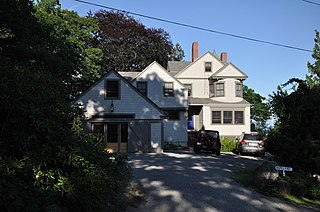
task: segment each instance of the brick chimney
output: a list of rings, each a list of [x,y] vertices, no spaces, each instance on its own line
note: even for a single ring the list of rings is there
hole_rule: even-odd
[[[221,61],[226,63],[227,61],[227,52],[222,52],[220,58]]]
[[[192,62],[194,62],[198,57],[198,42],[193,42],[192,45]]]

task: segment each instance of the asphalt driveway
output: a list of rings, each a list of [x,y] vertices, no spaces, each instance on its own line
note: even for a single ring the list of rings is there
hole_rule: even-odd
[[[234,181],[230,177],[233,172],[248,168],[253,168],[264,162],[262,158],[236,156],[231,153],[223,153],[219,156],[214,156],[207,154],[203,154],[197,155],[190,151],[178,151],[159,154],[129,154],[129,162],[133,170],[136,180],[141,183],[145,192],[144,200],[137,208],[131,207],[128,211],[157,211],[161,212],[188,211],[262,211],[317,211],[312,209],[295,205],[293,204],[260,194],[249,188],[245,188]]]

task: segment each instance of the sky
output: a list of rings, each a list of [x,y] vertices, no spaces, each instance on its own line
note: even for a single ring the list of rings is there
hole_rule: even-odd
[[[145,0],[83,0],[93,3],[126,11],[171,21],[244,37],[300,48],[312,51],[314,46],[315,30],[320,31],[320,0],[311,0],[315,5],[302,0],[199,0],[195,1],[187,0],[163,0],[159,1]],[[191,61],[191,46],[194,41],[199,42],[199,57],[208,51],[214,51],[219,55],[223,52],[227,52],[229,61],[249,76],[244,82],[244,84],[266,98],[271,94],[276,91],[278,86],[286,82],[291,78],[299,78],[304,79],[308,72],[307,61],[313,63],[312,52],[303,51],[266,44],[228,36],[176,25],[133,15],[132,16],[148,28],[161,28],[169,33],[173,44],[180,43],[185,53],[184,61]],[[74,10],[81,16],[85,16],[90,10],[94,12],[103,9],[107,9],[78,2],[74,0],[60,0],[62,9]]]

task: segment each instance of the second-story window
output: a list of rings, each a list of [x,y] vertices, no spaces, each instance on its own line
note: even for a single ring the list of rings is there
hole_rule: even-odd
[[[173,82],[165,82],[164,85],[164,95],[165,97],[174,96]]]
[[[137,82],[137,88],[141,94],[144,94],[142,95],[147,96],[147,92],[148,88],[147,86],[147,82]]]
[[[205,62],[205,72],[211,72],[212,70],[212,63],[210,62]]]
[[[242,89],[242,84],[240,83],[236,83],[236,97],[242,97],[243,94]]]
[[[215,95],[215,89],[214,85],[215,87],[214,81],[210,80],[209,83],[209,97],[214,97]]]
[[[221,97],[225,95],[224,92],[224,83],[216,83],[216,95],[217,97]]]
[[[120,97],[120,84],[119,80],[106,80],[105,83],[105,91],[106,89],[105,98],[108,99],[119,99]]]

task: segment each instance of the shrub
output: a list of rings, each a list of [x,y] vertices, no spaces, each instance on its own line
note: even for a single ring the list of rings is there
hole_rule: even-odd
[[[233,140],[229,138],[223,138],[221,141],[221,151],[224,152],[231,152],[236,148],[237,144],[238,143]]]

